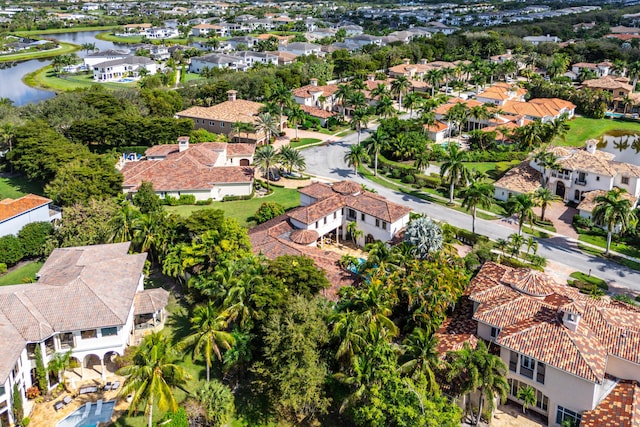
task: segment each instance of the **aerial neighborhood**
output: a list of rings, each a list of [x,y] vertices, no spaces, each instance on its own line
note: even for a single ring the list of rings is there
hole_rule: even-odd
[[[640,44],[640,7],[634,2],[377,2],[91,2],[72,0],[41,3],[11,1],[0,3],[0,427],[195,426],[499,426],[602,427],[640,425]]]

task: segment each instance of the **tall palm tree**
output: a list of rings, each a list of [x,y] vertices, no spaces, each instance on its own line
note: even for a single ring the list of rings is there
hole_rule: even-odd
[[[278,84],[274,89],[269,100],[275,103],[279,106],[279,123],[282,123],[282,120],[285,108],[290,107],[293,103],[293,99],[291,91],[282,84]]]
[[[507,205],[507,210],[510,215],[517,215],[519,224],[518,234],[521,235],[523,226],[525,222],[529,223],[532,226],[535,215],[533,208],[535,204],[532,198],[529,194],[520,194],[510,199]]]
[[[272,145],[265,145],[256,149],[254,157],[254,162],[257,167],[265,174],[267,185],[267,190],[269,190],[269,174],[270,170],[273,165],[277,164],[280,159],[279,153],[276,150]]]
[[[353,93],[352,93],[348,100],[349,104],[354,110],[363,109],[368,105],[366,98],[363,92],[361,91],[357,91]]]
[[[181,346],[193,349],[194,358],[201,354],[204,356],[206,367],[206,380],[210,382],[210,369],[212,365],[212,359],[214,354],[220,362],[222,358],[221,348],[228,350],[235,344],[235,339],[227,330],[227,320],[215,307],[211,300],[206,303],[195,307],[190,321],[192,328],[192,333],[186,337],[181,342]]]
[[[409,119],[412,119],[414,109],[417,107],[422,99],[417,93],[413,92],[406,94],[403,103],[404,108],[409,110],[410,114]]]
[[[255,124],[255,132],[264,134],[266,138],[266,144],[270,144],[272,135],[277,134],[280,130],[280,126],[275,120],[271,113],[267,112],[263,112],[258,114]]]
[[[378,161],[378,157],[380,152],[383,148],[387,146],[388,142],[387,136],[381,129],[377,129],[375,133],[369,138],[367,148],[368,154],[374,156],[374,175],[377,176]]]
[[[545,220],[545,213],[547,208],[555,201],[561,199],[552,192],[552,191],[545,187],[540,187],[535,190],[533,195],[533,199],[537,206],[541,207],[541,215],[540,220],[543,221]]]
[[[345,153],[344,158],[345,163],[350,167],[353,167],[356,178],[358,175],[358,169],[362,164],[368,160],[367,154],[363,146],[359,143],[350,146],[348,151]]]
[[[435,91],[439,86],[443,78],[443,74],[441,69],[434,69],[429,70],[425,73],[424,80],[430,84],[431,88],[431,95],[433,98]]]
[[[334,94],[335,101],[341,103],[343,107],[343,114],[345,109],[349,104],[349,100],[354,92],[350,86],[344,84],[340,84]]]
[[[377,98],[375,97],[381,98],[384,96],[390,95],[390,91],[384,83],[379,83],[376,87],[371,90],[370,93],[371,98]]]
[[[609,254],[610,250],[611,240],[613,232],[622,233],[636,224],[638,219],[635,213],[632,209],[631,201],[623,196],[626,191],[618,188],[614,188],[605,194],[595,198],[596,205],[593,210],[592,215],[594,222],[604,225],[607,231],[607,241],[605,254]]]
[[[558,162],[557,156],[544,148],[534,154],[533,160],[542,168],[541,179],[541,185],[546,188],[548,184],[548,179],[546,175],[547,170],[560,170],[561,166]]]
[[[403,104],[402,101],[402,97],[410,91],[411,87],[411,83],[406,76],[399,76],[392,82],[391,87],[391,91],[392,95],[398,96],[398,104],[401,109]]]
[[[299,140],[298,130],[300,123],[304,121],[306,117],[306,113],[301,109],[300,105],[296,103],[297,104],[293,104],[288,113],[288,119],[295,127],[296,132],[295,139]]]
[[[393,104],[393,102],[390,98],[385,96],[381,98],[378,102],[376,106],[376,113],[382,118],[388,118],[392,117],[396,114],[396,110]]]
[[[482,412],[484,402],[486,401],[491,411],[494,409],[494,400],[497,394],[504,403],[508,393],[509,387],[506,377],[507,370],[506,366],[500,357],[490,353],[483,341],[479,341],[477,346],[473,354],[472,363],[477,367],[478,377],[478,387],[480,394],[478,405],[478,414],[475,425],[479,424]]]
[[[449,203],[453,203],[454,199],[454,190],[457,183],[468,180],[469,172],[464,163],[467,158],[466,152],[460,150],[457,144],[448,144],[447,150],[444,156],[444,160],[441,166],[441,178],[448,177],[449,183]]]
[[[136,349],[132,358],[132,364],[119,369],[118,374],[127,377],[120,392],[120,396],[134,395],[129,410],[130,414],[139,409],[140,405],[144,405],[145,414],[148,418],[148,427],[152,427],[153,409],[156,404],[161,411],[178,411],[178,404],[173,393],[173,388],[182,388],[190,378],[183,368],[176,364],[179,355],[171,343],[169,338],[160,332],[155,332],[146,336],[140,346]]]
[[[110,219],[109,224],[111,231],[110,241],[115,243],[120,242],[125,242],[133,240],[136,222],[140,216],[140,211],[129,202],[128,201],[124,201],[114,217]]]
[[[478,206],[485,209],[489,209],[494,202],[494,189],[493,185],[482,182],[478,180],[475,180],[464,190],[463,195],[462,207],[472,211],[472,231],[475,235],[476,215],[476,211]]]
[[[294,169],[300,171],[304,170],[306,166],[305,160],[298,150],[294,149],[289,145],[280,147],[279,157],[282,165],[290,175]]]
[[[432,153],[430,147],[429,149],[425,149],[415,154],[415,157],[413,166],[420,171],[425,171],[429,167],[429,163]]]
[[[434,393],[438,388],[435,375],[440,366],[440,361],[439,354],[437,350],[437,338],[423,329],[419,328],[415,328],[405,339],[402,344],[403,356],[401,360],[406,360],[400,367],[401,371],[406,374],[410,374],[414,377],[418,374],[423,374],[427,381],[428,392]]]
[[[54,373],[58,376],[58,380],[60,384],[64,384],[64,377],[65,371],[74,366],[75,362],[71,355],[73,351],[69,350],[68,352],[64,353],[56,352],[47,364],[47,368],[49,372]]]
[[[352,117],[350,121],[350,126],[357,131],[357,137],[358,135],[357,143],[360,144],[361,133],[362,129],[367,127],[369,118],[366,109],[356,109],[353,113]]]

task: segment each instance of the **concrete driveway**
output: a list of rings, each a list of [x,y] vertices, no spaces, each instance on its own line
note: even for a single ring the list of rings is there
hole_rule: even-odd
[[[563,202],[558,201],[551,204],[545,211],[545,220],[552,221],[557,233],[558,233],[569,238],[578,239],[578,234],[572,226],[572,223],[574,215],[578,214],[578,210],[574,208],[566,206]],[[541,208],[533,208],[536,215],[540,216],[541,212]]]

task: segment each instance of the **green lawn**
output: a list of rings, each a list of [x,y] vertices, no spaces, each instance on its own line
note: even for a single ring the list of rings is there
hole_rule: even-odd
[[[1,276],[0,277],[0,286],[12,285],[24,283],[28,283],[34,280],[36,274],[40,269],[44,262],[31,262],[20,267]]]
[[[198,74],[194,73],[188,73],[190,72],[186,73],[184,80],[187,82],[195,80],[206,80]]]
[[[320,140],[322,139],[312,138],[301,138],[300,141],[291,142],[290,145],[293,148],[299,148],[304,147],[311,144],[315,144],[322,141]]]
[[[33,87],[58,91],[69,91],[86,88],[98,84],[109,89],[120,89],[128,87],[135,87],[137,82],[123,83],[116,83],[112,82],[98,83],[93,80],[93,73],[85,72],[74,74],[65,74],[60,76],[56,76],[51,66],[47,66],[32,73],[27,74],[23,79],[26,84]]]
[[[596,249],[590,246],[578,243],[578,248],[582,251],[589,254],[605,258],[634,270],[640,271],[640,263],[617,256],[605,256],[604,250]]]
[[[143,38],[142,36],[130,36],[124,37],[115,35],[110,32],[105,32],[97,35],[96,36],[97,39],[119,43],[125,43],[134,44],[141,43]],[[200,37],[193,37],[189,39],[183,38],[173,38],[164,40],[174,44],[181,44],[185,45],[192,42],[197,41],[206,41],[208,38]]]
[[[608,290],[608,284],[603,280],[594,276],[590,276],[581,272],[574,272],[569,275],[573,278],[590,285],[594,285],[604,290]],[[574,283],[571,280],[569,284]]]
[[[611,250],[623,254],[636,258],[640,258],[640,251],[637,247],[630,246],[621,241],[620,242],[616,242],[612,240],[611,245]],[[604,249],[606,248],[606,236],[597,235],[580,233],[579,236],[579,240],[590,244],[595,245]]]
[[[68,33],[90,31],[98,31],[102,30],[106,31],[111,30],[118,27],[114,26],[91,26],[87,27],[77,26],[72,27],[62,28],[55,28],[43,30],[38,30],[20,31],[13,33],[20,36],[31,36],[41,34],[49,34]]]
[[[488,178],[493,181],[498,179],[507,171],[512,168],[521,163],[518,159],[513,161],[493,162],[465,162],[465,165],[468,170],[475,170],[482,173],[486,174]]]
[[[274,192],[269,196],[240,201],[220,202],[214,202],[210,205],[202,206],[193,205],[177,206],[165,206],[166,210],[171,213],[176,213],[182,216],[189,216],[193,211],[210,208],[219,209],[224,211],[225,216],[237,219],[241,226],[250,227],[256,224],[252,217],[263,202],[276,202],[288,209],[299,206],[299,194],[297,190],[293,189],[278,188],[274,187]]]
[[[80,46],[69,43],[60,42],[58,48],[54,49],[39,51],[24,52],[4,55],[0,55],[0,62],[14,61],[36,59],[47,58],[64,54],[68,54],[76,51],[80,49]]]
[[[0,177],[0,199],[7,198],[13,198],[13,199],[21,197],[29,193],[35,193],[33,194],[43,195],[43,188],[41,184],[30,181],[23,177],[17,176],[12,178]]]
[[[585,140],[594,138],[597,139],[607,132],[618,130],[636,132],[640,134],[640,122],[634,122],[620,121],[609,119],[594,119],[582,117],[578,117],[569,121],[570,129],[564,140],[560,138],[553,139],[553,144],[567,146],[584,146]]]

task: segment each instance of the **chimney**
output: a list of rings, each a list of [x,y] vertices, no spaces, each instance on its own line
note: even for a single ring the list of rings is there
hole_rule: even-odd
[[[228,100],[229,101],[235,101],[237,96],[237,91],[233,90],[229,90],[228,92],[227,90]]]
[[[426,58],[422,58],[420,61],[421,66],[422,65],[426,65],[428,62]]]
[[[310,84],[313,86],[318,86],[318,79],[316,78],[311,78],[310,80]]]
[[[506,51],[506,55],[511,55],[512,52],[511,49],[507,49]]]
[[[598,141],[595,139],[590,139],[586,141],[586,146],[585,148],[588,153],[592,155],[594,155],[596,151]]]
[[[367,79],[369,81],[374,81],[375,79],[375,75],[373,74],[368,74]]]
[[[409,58],[404,58],[403,61],[404,65],[409,65],[411,61]]]
[[[565,327],[574,332],[578,329],[579,324],[581,316],[580,310],[576,309],[575,304],[570,304],[569,306],[565,307],[562,313],[562,322]]]
[[[189,139],[191,139],[187,136],[180,136],[182,137],[178,137],[179,152],[182,152],[188,149],[189,147]]]

